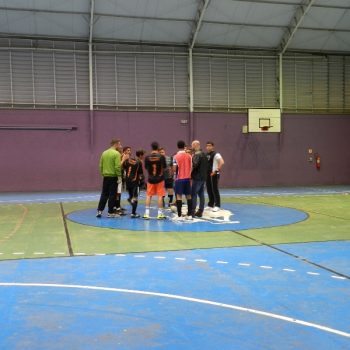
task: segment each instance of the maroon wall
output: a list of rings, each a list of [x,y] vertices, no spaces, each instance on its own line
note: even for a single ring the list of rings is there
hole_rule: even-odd
[[[77,126],[77,130],[70,131],[16,130],[0,130],[0,191],[96,190],[100,187],[100,178],[98,172],[98,160],[101,152],[108,147],[111,138],[120,138],[124,145],[129,145],[135,149],[140,147],[148,149],[151,141],[157,140],[171,153],[176,151],[176,140],[181,139],[189,141],[189,124],[181,124],[181,120],[188,119],[188,113],[152,112],[117,112],[95,111],[93,125],[90,125],[89,111],[0,110],[0,126],[8,125],[45,126]],[[226,164],[222,176],[222,185],[228,187],[251,186],[276,186],[350,184],[350,116],[284,115],[282,124],[283,132],[279,134],[242,134],[242,127],[246,122],[246,115],[238,115],[214,113],[194,113],[194,137],[204,143],[208,140],[214,141],[217,149],[224,157]],[[322,163],[321,170],[317,171],[314,163],[309,162],[307,152],[309,148],[320,154]]]

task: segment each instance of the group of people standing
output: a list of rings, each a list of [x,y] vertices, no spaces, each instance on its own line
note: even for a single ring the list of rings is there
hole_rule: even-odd
[[[107,217],[115,217],[126,214],[120,203],[122,189],[124,184],[129,196],[128,200],[132,209],[131,218],[139,218],[140,216],[137,212],[139,189],[146,185],[146,197],[144,219],[150,219],[150,208],[152,197],[157,196],[158,208],[157,219],[165,219],[164,211],[166,191],[168,195],[168,206],[176,206],[177,220],[191,220],[195,217],[202,217],[205,204],[204,194],[206,185],[209,199],[208,210],[219,211],[221,203],[219,189],[220,172],[224,162],[222,156],[214,150],[214,143],[209,140],[206,144],[206,152],[202,152],[199,140],[192,141],[192,148],[187,147],[181,139],[177,144],[178,152],[171,157],[166,155],[165,149],[160,147],[157,142],[152,142],[150,154],[146,155],[144,150],[137,150],[133,158],[130,147],[122,147],[120,140],[111,140],[111,147],[102,153],[100,160],[100,173],[103,178],[103,185],[96,216],[100,218],[108,202],[108,212]],[[182,217],[183,195],[187,201],[187,215]],[[143,169],[147,172],[148,177],[146,184]],[[199,206],[197,210],[197,197],[199,197]]]

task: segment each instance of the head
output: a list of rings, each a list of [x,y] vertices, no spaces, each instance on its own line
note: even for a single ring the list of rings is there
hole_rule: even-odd
[[[177,148],[180,150],[184,150],[185,148],[185,142],[183,140],[179,140],[177,143]]]
[[[165,156],[165,149],[162,147],[159,148],[159,153],[164,156]]]
[[[154,151],[158,151],[159,150],[159,146],[158,142],[155,142],[155,141],[151,143],[151,150]]]
[[[212,152],[214,149],[214,143],[211,141],[207,141],[206,146],[207,153],[208,152]]]
[[[112,139],[110,145],[111,143],[111,147],[115,148],[116,150],[120,150],[122,148],[121,141],[117,139]]]
[[[192,148],[194,152],[195,150],[195,152],[200,150],[200,142],[197,140],[196,140],[192,142]]]
[[[125,148],[124,146],[122,150],[123,154],[125,154],[130,155],[131,153],[131,147],[127,146]]]
[[[144,150],[140,149],[141,150],[137,150],[136,153],[136,157],[140,159],[141,160],[143,160],[145,152]]]

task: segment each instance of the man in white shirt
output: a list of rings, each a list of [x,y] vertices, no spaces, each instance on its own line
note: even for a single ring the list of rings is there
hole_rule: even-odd
[[[211,140],[206,143],[207,157],[209,165],[207,176],[206,185],[209,198],[208,206],[215,212],[219,210],[221,205],[221,200],[218,185],[220,174],[221,169],[224,164],[224,159],[219,153],[214,150],[214,144]]]

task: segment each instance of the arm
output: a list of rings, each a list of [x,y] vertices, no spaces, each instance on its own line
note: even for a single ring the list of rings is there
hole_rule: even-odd
[[[99,163],[99,170],[102,177],[103,175],[103,164],[102,155],[101,155]]]
[[[117,178],[121,177],[121,170],[122,172],[121,165],[121,156],[119,152],[116,152],[115,165],[115,169],[116,175],[119,177]]]

